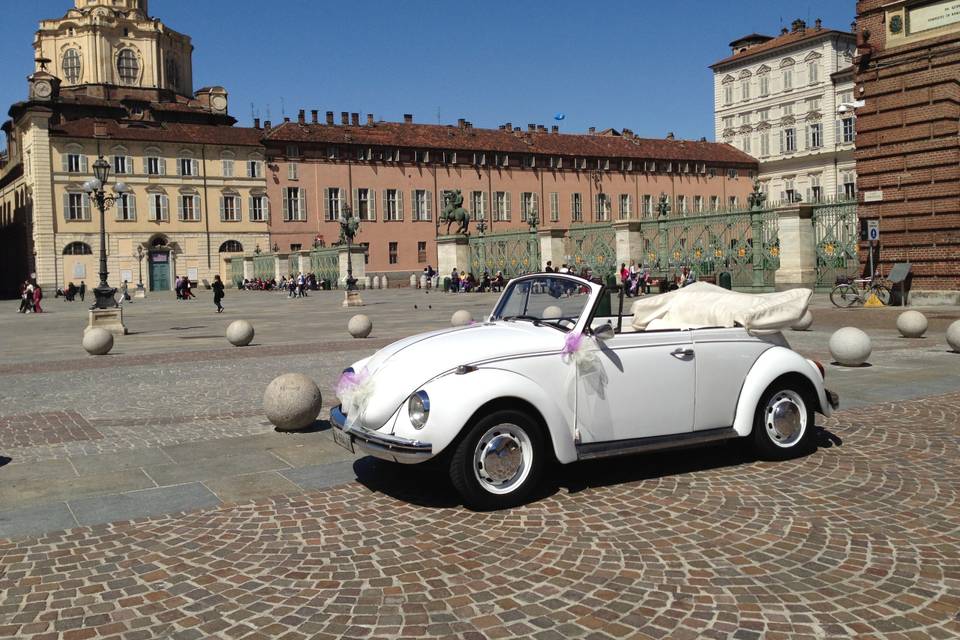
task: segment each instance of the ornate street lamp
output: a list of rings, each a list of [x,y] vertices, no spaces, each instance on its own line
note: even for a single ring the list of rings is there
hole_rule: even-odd
[[[129,190],[124,182],[118,182],[114,187],[115,194],[109,195],[104,191],[109,179],[110,165],[101,155],[93,165],[94,179],[89,180],[83,185],[83,189],[94,202],[99,210],[100,218],[100,262],[99,269],[100,283],[94,290],[96,301],[92,309],[108,309],[118,307],[115,298],[116,289],[110,287],[107,281],[108,276],[106,247],[105,224],[105,211],[112,206]]]
[[[136,248],[136,253],[134,257],[138,260],[138,274],[137,297],[143,297],[145,291],[142,276],[142,262],[145,255],[144,250],[142,245],[138,244]]]
[[[487,229],[487,225],[484,217],[480,217],[477,221],[475,226],[476,226],[478,232],[482,237]]]
[[[347,291],[356,291],[356,280],[353,276],[352,261],[352,243],[359,229],[360,221],[352,216],[352,208],[350,204],[343,204],[341,215],[338,221],[340,228],[340,238],[341,242],[346,242],[347,248]]]

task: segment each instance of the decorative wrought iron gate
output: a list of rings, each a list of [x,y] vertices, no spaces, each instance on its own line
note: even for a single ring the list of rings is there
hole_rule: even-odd
[[[268,280],[276,277],[276,264],[275,257],[270,253],[265,255],[256,255],[253,260],[254,273],[254,277],[259,279]]]
[[[339,248],[319,248],[310,251],[310,260],[311,270],[315,275],[318,280],[329,280],[335,287],[339,282],[340,275],[339,270]]]
[[[564,241],[564,250],[565,260],[570,268],[578,274],[586,267],[593,272],[593,276],[604,278],[615,273],[618,268],[616,261],[616,237],[614,229],[610,223],[600,223],[598,224],[580,225],[569,228]]]
[[[855,201],[813,206],[813,220],[816,248],[816,285],[818,290],[830,290],[835,284],[838,276],[853,277],[859,270],[857,205]]]
[[[470,268],[476,277],[480,277],[485,270],[492,275],[501,270],[506,279],[541,270],[539,244],[536,234],[528,231],[514,231],[485,235],[469,236]]]
[[[242,284],[244,277],[244,269],[243,265],[244,261],[242,255],[238,254],[231,258],[230,263],[230,278],[233,285],[238,286],[238,283]]]

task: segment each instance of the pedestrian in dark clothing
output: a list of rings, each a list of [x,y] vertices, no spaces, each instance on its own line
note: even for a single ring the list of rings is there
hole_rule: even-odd
[[[81,283],[79,289],[79,294],[81,301],[84,301],[86,289],[85,281],[81,281]]]
[[[223,313],[223,308],[221,301],[224,297],[224,285],[219,275],[215,275],[213,284],[212,285],[214,302],[217,308],[217,313]]]

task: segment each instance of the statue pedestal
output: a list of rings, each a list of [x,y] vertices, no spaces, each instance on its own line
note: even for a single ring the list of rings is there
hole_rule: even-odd
[[[117,336],[122,336],[127,334],[127,329],[123,322],[123,316],[122,307],[107,309],[93,309],[89,311],[89,317],[88,324],[83,333],[95,328],[101,328],[106,330]]]
[[[134,292],[133,297],[140,299],[146,299],[146,290],[142,285],[138,285]]]
[[[452,235],[437,237],[437,253],[438,265],[437,270],[441,278],[441,283],[443,277],[450,276],[454,268],[464,272],[470,272],[470,249],[468,236],[464,235]]]
[[[345,293],[345,297],[342,303],[343,307],[356,307],[365,306],[361,298],[359,290],[347,290]]]

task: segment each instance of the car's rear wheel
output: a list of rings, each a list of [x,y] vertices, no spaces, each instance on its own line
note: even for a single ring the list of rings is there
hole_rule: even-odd
[[[466,506],[481,510],[505,508],[525,502],[539,483],[546,461],[543,435],[537,423],[525,413],[514,410],[500,410],[480,418],[467,431],[456,447],[450,463],[450,478]]]
[[[777,460],[791,458],[807,452],[813,436],[815,419],[812,404],[807,393],[797,385],[787,380],[773,384],[762,396],[756,411],[753,430],[753,444],[760,458]]]

